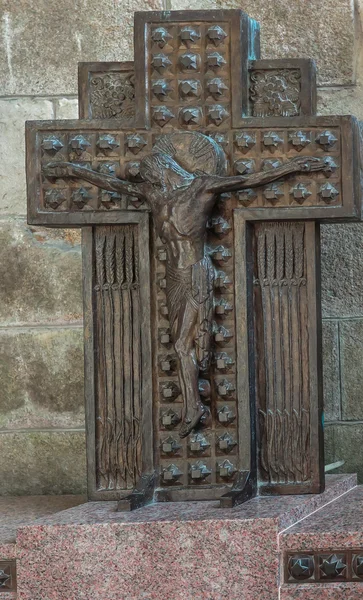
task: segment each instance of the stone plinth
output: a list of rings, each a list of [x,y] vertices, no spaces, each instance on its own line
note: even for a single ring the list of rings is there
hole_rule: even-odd
[[[363,561],[363,485],[351,490],[334,501],[285,531],[280,535],[279,546],[282,562],[282,571],[284,583],[281,589],[280,600],[340,600],[344,598],[348,600],[354,600],[363,598],[363,567],[360,566]],[[304,566],[309,564],[305,561],[311,560],[315,567],[310,577],[305,580],[295,581],[291,578],[288,565],[300,559],[305,560]],[[302,577],[301,572],[296,571],[298,578]]]
[[[359,583],[348,583],[338,582],[340,583],[318,584],[319,585],[310,584],[300,585],[293,589],[291,589],[292,586],[283,585],[281,588],[279,600],[361,600],[363,596],[363,586]]]
[[[329,476],[327,480],[327,489],[323,494],[315,496],[258,497],[243,505],[230,510],[221,510],[215,502],[194,502],[151,505],[131,513],[116,513],[116,502],[94,502],[78,506],[20,528],[17,533],[18,585],[20,600],[154,600],[223,600],[277,600],[279,591],[279,556],[278,539],[279,533],[340,496],[355,486],[355,476]]]
[[[64,496],[34,496],[12,497],[6,496],[0,497],[0,561],[7,560],[11,560],[16,558],[16,537],[17,529],[40,518],[68,509],[84,502],[85,496],[67,495]]]
[[[280,551],[292,551],[297,548],[302,551],[332,549],[338,549],[343,548],[350,549],[363,547],[363,486],[358,486],[332,503],[285,531],[280,537]]]

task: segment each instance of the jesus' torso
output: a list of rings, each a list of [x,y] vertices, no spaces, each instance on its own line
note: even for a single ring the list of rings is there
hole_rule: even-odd
[[[214,205],[214,194],[207,191],[206,178],[195,178],[190,182],[172,189],[145,186],[145,196],[151,210],[156,231],[162,241],[166,246],[169,262],[174,268],[185,269],[201,260],[204,255],[204,251],[206,224]]]

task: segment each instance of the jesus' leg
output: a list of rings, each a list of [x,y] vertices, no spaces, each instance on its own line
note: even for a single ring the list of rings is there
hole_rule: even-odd
[[[186,437],[197,426],[206,410],[201,401],[198,387],[199,369],[196,358],[195,349],[195,331],[198,313],[194,306],[186,299],[182,307],[180,307],[178,316],[173,333],[174,348],[179,360],[179,380],[184,403],[183,416],[180,432],[180,437]]]

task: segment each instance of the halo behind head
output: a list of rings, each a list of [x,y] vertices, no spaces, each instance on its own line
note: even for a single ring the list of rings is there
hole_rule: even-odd
[[[191,177],[191,173],[182,168],[167,152],[159,150],[161,151],[155,151],[151,154],[144,157],[140,163],[140,174],[143,180],[152,183],[159,183],[164,177],[164,173],[168,170],[173,172],[178,177],[185,179]]]
[[[187,172],[198,175],[217,175],[221,176],[225,175],[227,171],[226,164],[226,157],[222,148],[211,138],[199,132],[177,132],[175,133],[161,135],[154,146],[154,151],[160,151],[166,154],[175,160],[178,165]]]

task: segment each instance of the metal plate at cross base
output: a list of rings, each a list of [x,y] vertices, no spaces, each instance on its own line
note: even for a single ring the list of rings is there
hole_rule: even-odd
[[[259,25],[239,10],[219,11],[144,12],[135,14],[135,63],[85,63],[80,66],[80,121],[28,122],[27,131],[28,220],[30,224],[83,228],[88,486],[90,499],[118,499],[120,509],[133,509],[153,499],[160,501],[221,499],[221,505],[228,508],[257,494],[319,493],[324,489],[323,456],[319,223],[361,219],[360,132],[354,117],[316,117],[315,63],[307,59],[259,60]]]

